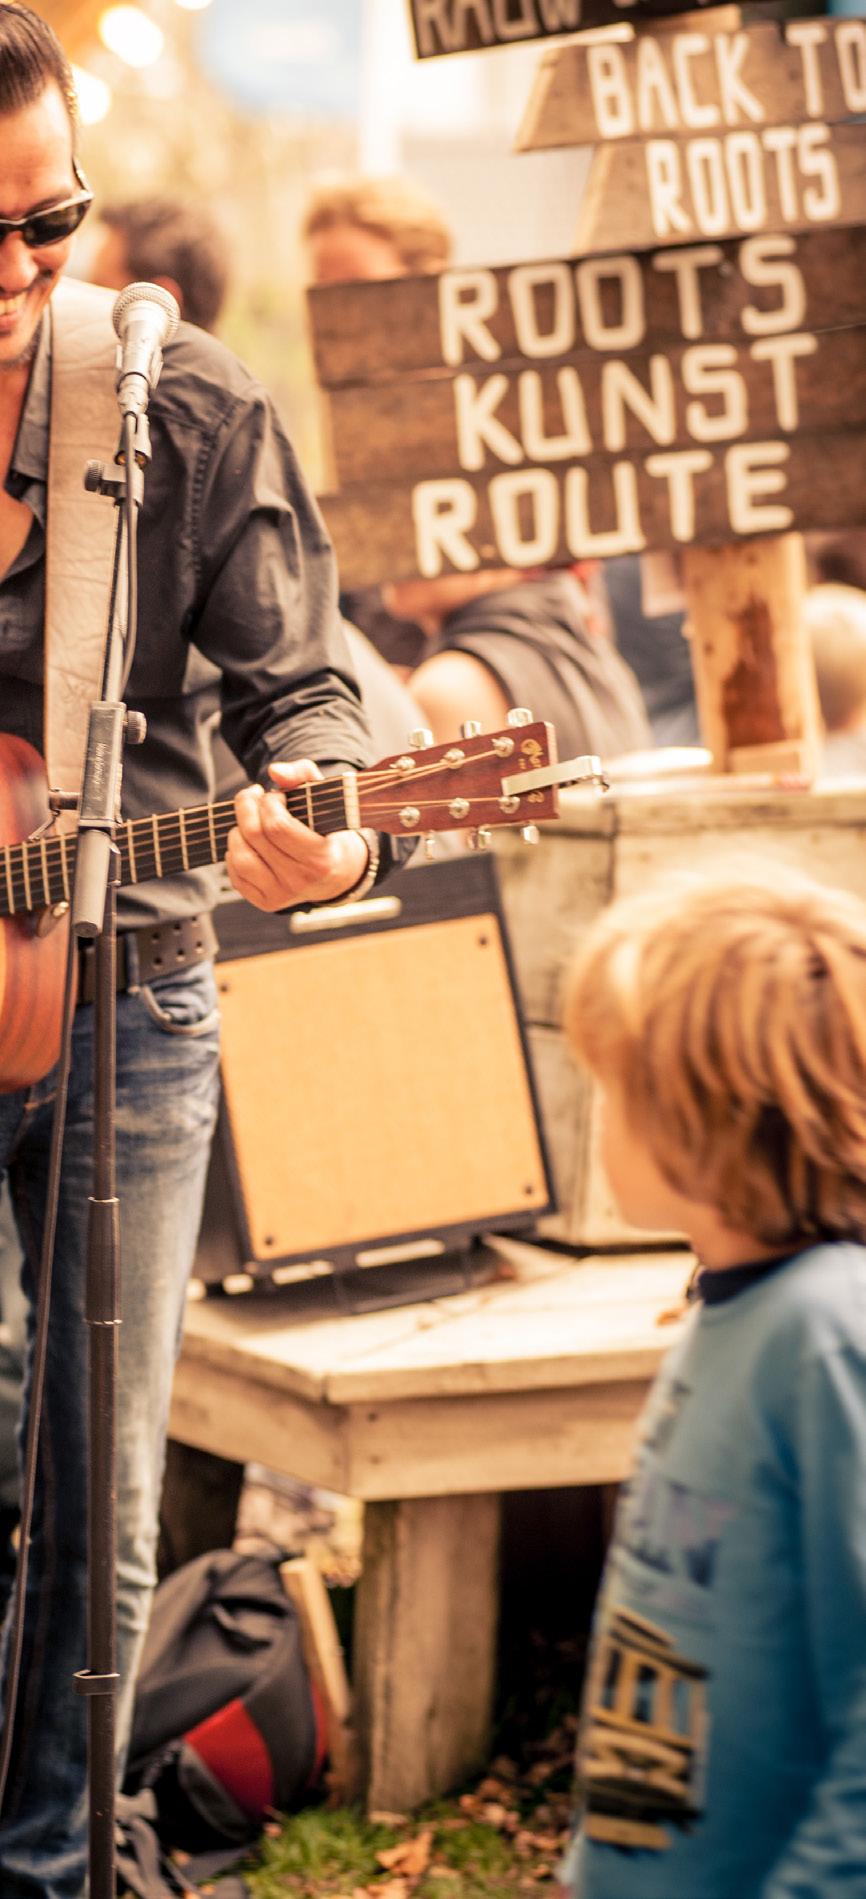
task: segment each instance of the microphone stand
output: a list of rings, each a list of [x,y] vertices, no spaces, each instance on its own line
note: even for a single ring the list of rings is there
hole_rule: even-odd
[[[115,1805],[117,1664],[115,1619],[116,1539],[117,1372],[121,1299],[119,1202],[116,1193],[116,889],[119,876],[119,852],[113,836],[119,811],[124,742],[138,743],[146,736],[143,714],[128,713],[121,697],[131,665],[137,626],[136,525],[144,491],[144,470],[151,453],[146,416],[124,413],[117,457],[121,475],[108,474],[101,463],[87,465],[85,489],[114,497],[118,511],[100,698],[90,708],[78,824],[78,837],[71,909],[72,942],[95,941],[93,1191],[89,1200],[86,1283],[86,1321],[90,1329],[88,1380],[88,1628],[87,1667],[75,1675],[75,1686],[88,1702],[89,1899],[116,1899]],[[124,585],[124,527],[127,559]]]

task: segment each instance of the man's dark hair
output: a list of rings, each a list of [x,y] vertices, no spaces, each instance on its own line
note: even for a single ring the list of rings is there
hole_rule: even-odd
[[[33,103],[51,82],[57,85],[65,102],[73,134],[73,140],[77,142],[78,122],[77,97],[69,63],[58,39],[49,25],[27,7],[0,0],[0,115],[8,115]]]
[[[151,281],[156,278],[173,278],[181,293],[183,318],[210,331],[219,317],[228,285],[227,241],[205,206],[166,197],[152,197],[131,202],[103,205],[99,214],[104,225],[120,234],[133,281]]]

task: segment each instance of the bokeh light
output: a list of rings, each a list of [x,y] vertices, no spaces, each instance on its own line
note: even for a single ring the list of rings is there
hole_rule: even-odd
[[[131,5],[116,5],[108,8],[101,16],[99,22],[99,34],[107,48],[132,68],[143,68],[152,64],[160,57],[164,46],[164,35],[159,25],[139,8]]]
[[[95,74],[73,64],[72,71],[76,91],[81,122],[86,126],[98,124],[107,116],[112,104],[112,94],[110,86],[102,79]]]

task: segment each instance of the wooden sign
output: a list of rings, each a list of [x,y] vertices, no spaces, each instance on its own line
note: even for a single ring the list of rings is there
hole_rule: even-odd
[[[321,501],[345,587],[360,587],[409,576],[431,577],[492,566],[539,567],[655,549],[730,542],[741,537],[866,524],[866,485],[863,481],[866,431],[852,430],[831,434],[803,432],[792,438],[654,451],[650,454],[506,470],[492,475],[456,475],[409,484],[403,481],[368,483]]]
[[[687,342],[739,342],[775,332],[823,329],[866,322],[866,229],[830,229],[798,234],[763,235],[741,240],[673,246],[639,255],[607,255],[488,268],[466,268],[402,279],[321,286],[308,292],[317,376],[326,389],[431,370],[498,365],[520,359],[537,365],[587,350],[615,353]]]
[[[311,298],[320,371],[330,384],[338,499],[325,503],[345,586],[501,564],[521,567],[821,526],[847,526],[866,520],[866,487],[857,460],[866,426],[866,229],[793,236],[780,232],[737,242],[483,270],[450,271],[438,277],[332,287]],[[337,347],[340,309],[349,314],[356,294],[364,312],[360,327]]]
[[[689,137],[668,137],[600,146],[596,150],[578,225],[576,248],[599,251],[641,248],[659,243],[678,243],[699,238],[722,238],[765,230],[804,230],[819,226],[854,224],[866,222],[866,138],[861,124],[830,126],[821,120]]]
[[[847,18],[757,23],[726,30],[681,30],[670,22],[657,31],[644,27],[628,41],[575,41],[545,53],[515,145],[519,151],[657,136],[682,138],[722,132],[818,121],[832,123],[866,113],[866,20]]]
[[[696,11],[712,0],[630,0],[409,0],[411,22],[417,58],[424,58],[471,51],[539,39],[627,20],[652,20],[658,16]]]
[[[335,472],[339,486],[381,478],[417,481],[420,477],[577,460],[640,450],[763,438],[797,431],[866,426],[866,326],[820,335],[804,332],[762,336],[745,345],[706,343],[642,354],[580,355],[551,365],[513,366],[481,374],[470,372],[335,391],[330,398]]]

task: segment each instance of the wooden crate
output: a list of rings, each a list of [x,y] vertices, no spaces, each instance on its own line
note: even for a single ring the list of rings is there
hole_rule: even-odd
[[[598,1156],[596,1091],[572,1061],[560,1028],[563,980],[572,955],[589,923],[613,897],[635,891],[676,870],[716,871],[758,858],[795,863],[825,882],[866,895],[866,784],[828,782],[806,791],[763,787],[728,776],[624,783],[600,798],[589,792],[563,793],[561,818],[545,827],[535,849],[511,833],[496,833],[496,849],[503,899],[560,1210],[538,1223],[542,1235],[589,1248],[659,1243],[666,1237],[639,1234],[618,1214]]]

